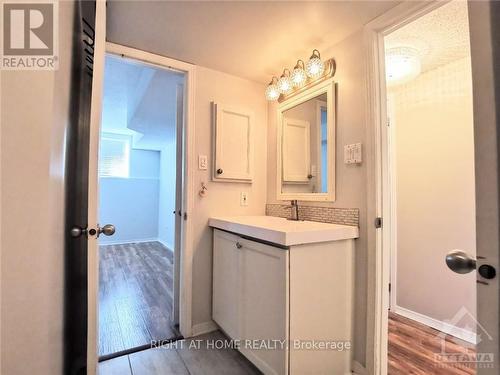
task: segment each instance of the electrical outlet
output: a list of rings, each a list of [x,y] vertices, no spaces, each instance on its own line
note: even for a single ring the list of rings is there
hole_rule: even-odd
[[[206,155],[199,155],[199,170],[207,170],[208,159]]]
[[[248,206],[248,193],[246,192],[241,192],[240,197],[240,206]]]

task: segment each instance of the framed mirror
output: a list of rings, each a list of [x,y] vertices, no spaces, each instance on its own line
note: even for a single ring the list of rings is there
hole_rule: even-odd
[[[328,79],[282,102],[278,107],[277,166],[277,200],[326,201],[335,201],[335,92],[333,79]]]

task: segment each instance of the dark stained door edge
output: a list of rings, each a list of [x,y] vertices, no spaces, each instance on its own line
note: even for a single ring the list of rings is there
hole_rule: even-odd
[[[71,57],[70,105],[65,148],[65,225],[64,282],[64,374],[77,375],[87,374],[88,305],[87,238],[84,234],[76,238],[70,237],[70,229],[75,226],[86,229],[88,225],[88,190],[91,100],[94,50],[96,6],[95,0],[78,0],[74,3],[73,26],[73,37]]]

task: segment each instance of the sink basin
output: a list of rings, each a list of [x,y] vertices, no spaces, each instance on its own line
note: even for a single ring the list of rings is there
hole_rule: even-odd
[[[232,217],[214,217],[209,219],[209,226],[231,232],[273,243],[284,246],[288,246],[341,240],[357,238],[359,235],[359,231],[357,227],[344,225],[307,221],[293,221],[283,218],[268,216],[236,216]]]

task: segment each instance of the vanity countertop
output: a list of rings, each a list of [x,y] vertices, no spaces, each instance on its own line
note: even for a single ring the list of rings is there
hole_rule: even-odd
[[[209,226],[242,235],[285,246],[289,246],[322,242],[359,238],[359,231],[358,227],[345,225],[306,221],[293,221],[278,217],[268,216],[234,216],[232,217],[214,217],[209,219]]]

